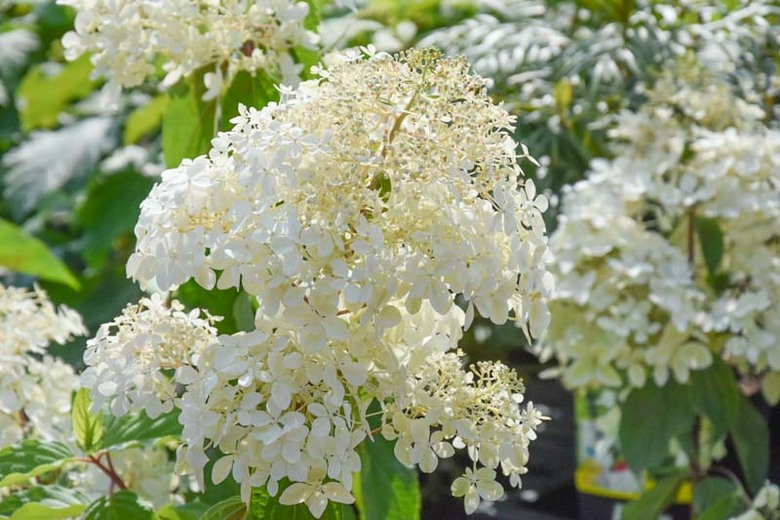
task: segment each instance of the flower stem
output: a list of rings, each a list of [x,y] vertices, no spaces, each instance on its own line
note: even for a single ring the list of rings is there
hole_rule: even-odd
[[[96,455],[89,455],[87,461],[95,465],[111,479],[112,485],[112,489],[115,486],[121,490],[127,490],[127,486],[116,471],[111,460],[110,454],[106,452]],[[102,463],[101,458],[105,455],[106,459],[106,464]]]

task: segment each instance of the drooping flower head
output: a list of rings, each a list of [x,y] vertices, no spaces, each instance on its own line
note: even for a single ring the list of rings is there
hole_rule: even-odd
[[[162,84],[169,86],[203,66],[211,68],[206,85],[215,96],[224,74],[230,78],[239,71],[265,70],[273,77],[281,76],[286,83],[297,82],[300,67],[294,64],[292,50],[298,46],[313,48],[317,41],[316,35],[304,28],[303,22],[308,13],[308,4],[291,0],[255,0],[248,2],[232,0],[177,0],[155,1],[133,0],[58,0],[61,4],[73,7],[77,10],[75,29],[64,36],[63,43],[68,59],[74,59],[86,52],[90,53],[96,76],[108,79],[116,88],[137,86],[157,71],[158,63],[162,57],[162,68],[167,74]]]
[[[265,486],[274,495],[284,479],[290,483],[279,499],[284,504],[304,503],[319,517],[329,501],[352,503],[352,474],[360,469],[359,445],[378,433],[395,442],[395,456],[403,463],[430,472],[457,448],[465,448],[480,479],[475,491],[459,483],[452,491],[467,498],[467,510],[474,511],[480,498],[496,500],[504,491],[492,480],[498,468],[518,487],[541,416],[532,406],[520,409],[524,388],[516,373],[500,363],[484,363],[465,371],[457,343],[477,312],[496,323],[511,321],[536,337],[548,326],[547,300],[553,284],[546,267],[550,259],[541,215],[548,203],[522,175],[516,144],[510,134],[513,118],[486,95],[484,80],[471,74],[465,59],[444,59],[433,50],[416,50],[399,56],[350,54],[295,90],[283,89],[280,102],[259,110],[242,107],[231,131],[217,135],[209,153],[165,172],[142,206],[136,230],[137,249],[128,262],[128,273],[143,285],[170,290],[192,279],[206,289],[240,288],[256,298],[255,330],[218,337],[176,370],[175,381],[186,389],[175,403],[181,410],[184,442],[179,458],[200,474],[207,461],[206,449],[215,445],[224,454],[213,466],[212,478],[216,483],[232,473],[247,500],[252,487]],[[128,337],[120,341],[99,340],[105,347],[129,358],[145,348]],[[372,404],[381,406],[372,420],[367,412]],[[114,400],[122,390],[111,387]]]

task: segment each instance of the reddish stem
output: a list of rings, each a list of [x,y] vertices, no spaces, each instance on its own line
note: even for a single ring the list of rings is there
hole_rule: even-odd
[[[117,473],[114,467],[109,454],[107,453],[103,453],[97,456],[93,455],[88,455],[88,461],[94,464],[110,478],[112,483],[112,489],[115,486],[121,490],[126,490],[127,486]],[[106,457],[107,465],[103,464],[100,459],[104,454]]]

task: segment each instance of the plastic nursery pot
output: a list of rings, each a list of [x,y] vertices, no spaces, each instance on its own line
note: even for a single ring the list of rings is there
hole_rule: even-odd
[[[575,393],[575,419],[577,435],[577,466],[575,477],[579,514],[581,520],[620,520],[624,504],[638,499],[644,490],[652,487],[653,483],[638,477],[631,471],[619,450],[603,433],[605,425],[597,423],[597,417],[603,414],[607,407],[590,396]],[[692,487],[690,482],[685,482],[681,487],[674,502],[658,520],[688,520],[690,516],[690,506],[692,499]]]

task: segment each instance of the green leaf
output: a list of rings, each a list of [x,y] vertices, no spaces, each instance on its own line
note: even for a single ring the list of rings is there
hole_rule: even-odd
[[[373,442],[365,442],[361,449],[361,459],[362,467],[359,478],[356,479],[354,492],[358,510],[361,520],[411,520],[420,518],[421,504],[421,496],[417,472],[413,469],[405,467],[396,459],[393,449],[393,443],[377,435]]]
[[[149,418],[144,411],[119,417],[105,416],[104,423],[104,432],[102,441],[100,445],[100,450],[121,448],[129,443],[157,439],[172,436],[179,436],[182,428],[178,421],[179,410],[173,410],[154,419]]]
[[[232,334],[241,330],[252,330],[254,323],[254,311],[251,317],[247,314],[246,302],[238,302],[248,297],[236,289],[219,290],[215,288],[208,291],[196,283],[193,279],[178,287],[176,298],[189,308],[196,307],[206,310],[213,315],[222,316],[224,319],[214,325],[221,334]]]
[[[761,381],[761,389],[764,397],[771,407],[780,402],[780,372],[769,372],[764,374]]]
[[[200,502],[191,502],[180,505],[167,504],[157,511],[157,514],[160,520],[200,520],[208,510],[209,506]]]
[[[130,113],[125,123],[123,141],[124,145],[136,144],[139,140],[155,131],[161,126],[164,115],[170,101],[169,95],[159,95],[146,104]]]
[[[691,377],[691,394],[695,410],[709,419],[715,428],[714,434],[715,438],[719,438],[727,433],[732,428],[737,417],[741,393],[736,383],[734,374],[728,366],[716,357],[711,366],[704,370],[693,371]]]
[[[740,403],[736,421],[730,432],[736,449],[738,458],[745,477],[748,489],[756,494],[767,478],[769,467],[769,431],[766,421],[756,409],[747,397],[740,395]]]
[[[216,504],[206,511],[200,520],[244,520],[248,518],[249,511],[240,498],[241,497],[231,497]]]
[[[181,81],[171,90],[171,98],[165,111],[162,124],[162,134],[163,154],[166,166],[172,168],[178,166],[184,158],[194,158],[208,152],[211,140],[216,134],[216,101],[205,102],[201,98],[206,91],[203,81],[203,71],[192,75],[188,81]]]
[[[56,257],[43,242],[25,232],[10,222],[0,219],[0,265],[11,271],[19,272],[38,277],[42,279],[67,285],[76,290],[80,288],[79,282],[63,262]]]
[[[0,516],[8,516],[12,519],[37,519],[41,520],[67,518],[80,515],[86,507],[88,500],[84,495],[75,490],[56,485],[38,486],[17,491],[0,502]]]
[[[29,440],[0,450],[0,487],[25,483],[33,477],[47,473],[55,470],[73,459],[74,455],[65,444],[58,442],[44,442],[37,440]]]
[[[128,171],[100,177],[90,183],[86,200],[76,213],[76,220],[83,229],[84,235],[83,254],[89,266],[95,269],[102,267],[117,244],[131,245],[132,232],[140,212],[140,203],[146,198],[154,183],[153,179]],[[128,237],[123,242],[118,240],[122,237]]]
[[[65,64],[60,72],[52,76],[45,76],[42,64],[32,68],[22,81],[18,90],[20,108],[19,112],[22,128],[26,131],[39,128],[51,128],[57,126],[59,114],[65,109],[70,102],[83,98],[95,88],[96,84],[89,77],[93,67],[87,54],[77,60]]]
[[[92,403],[89,394],[89,389],[83,388],[76,393],[72,403],[71,416],[73,430],[76,438],[77,445],[88,454],[92,452],[94,447],[100,443],[103,432],[103,425],[101,417],[93,415],[90,409]]]
[[[694,489],[693,502],[692,506],[697,514],[697,520],[725,520],[736,513],[736,507],[739,503],[739,490],[735,484],[723,478],[709,477],[698,482]]]
[[[670,381],[662,388],[657,387],[652,380],[642,388],[633,390],[629,395],[622,409],[619,431],[619,440],[628,464],[635,473],[639,474],[644,470],[659,467],[669,455],[668,449],[670,440],[677,435],[683,434],[692,435],[692,431],[695,415],[691,413],[691,398],[689,388],[674,381]]]
[[[119,491],[110,496],[100,498],[91,504],[83,515],[82,520],[158,520],[154,511],[140,501],[139,497],[136,494],[129,491]]]
[[[310,512],[308,508],[305,504],[290,505],[283,505],[278,502],[278,498],[289,485],[289,482],[280,482],[279,489],[275,497],[271,497],[264,488],[257,488],[253,489],[250,506],[250,518],[253,520],[314,520],[315,518]],[[318,520],[344,520],[344,509],[351,507],[339,503],[329,502],[325,510]]]
[[[80,515],[85,510],[86,506],[82,504],[68,504],[58,505],[33,502],[24,505],[13,513],[10,517],[10,520],[54,520],[72,518]]]
[[[722,497],[696,517],[699,520],[729,520],[733,518],[735,514],[739,514],[739,510],[740,502],[739,497],[735,495]]]
[[[255,310],[252,304],[252,296],[242,290],[233,302],[232,315],[236,325],[237,330],[242,331],[250,331],[254,330]]]
[[[224,94],[221,102],[222,112],[220,130],[230,130],[233,126],[230,120],[239,114],[238,109],[239,103],[260,109],[272,101],[278,101],[279,94],[270,78],[263,71],[258,71],[254,76],[245,71],[240,71]]]
[[[677,475],[658,481],[656,486],[642,494],[640,498],[633,502],[626,504],[622,511],[621,520],[657,520],[666,508],[673,502],[678,490],[685,480],[685,475]]]
[[[38,128],[51,128],[57,126],[59,114],[73,101],[83,98],[95,88],[96,82],[90,81],[89,75],[92,70],[92,64],[89,60],[89,56],[85,55],[77,60],[63,65],[62,70],[52,76],[48,76],[44,74],[42,65],[35,66],[26,75],[19,86],[19,118],[25,131],[29,131]]]
[[[709,275],[709,280],[714,280],[716,276],[722,260],[724,251],[724,241],[723,234],[716,219],[701,217],[696,217],[695,223],[697,232],[699,237],[702,251]]]

